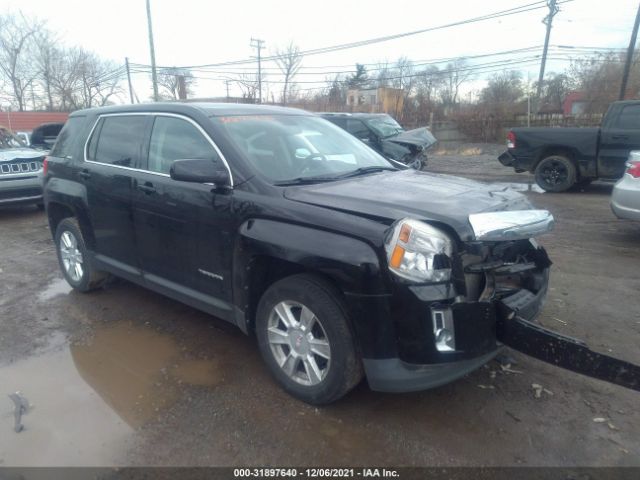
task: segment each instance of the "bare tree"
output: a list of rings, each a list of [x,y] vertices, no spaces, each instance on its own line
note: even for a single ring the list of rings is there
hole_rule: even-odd
[[[47,107],[50,110],[54,110],[54,98],[52,84],[52,77],[53,65],[61,53],[59,49],[54,45],[57,43],[57,37],[48,29],[42,28],[34,34],[35,59],[38,71],[38,80],[43,90],[46,97]]]
[[[402,95],[396,95],[395,116],[402,120],[409,103],[408,100],[413,92],[415,84],[415,79],[413,62],[406,57],[401,57],[396,62],[394,66],[391,83],[393,87],[402,90]],[[402,99],[402,105],[400,105],[400,99]]]
[[[491,76],[486,87],[480,92],[480,102],[485,105],[486,111],[498,117],[503,118],[508,114],[514,112],[518,107],[519,102],[523,99],[525,93],[520,72],[513,70],[495,74]]]
[[[158,70],[158,86],[161,88],[160,97],[164,99],[177,100],[180,98],[180,77],[184,77],[185,94],[189,95],[193,95],[194,91],[193,88],[196,82],[195,79],[189,70],[181,69],[175,67],[171,67]]]
[[[458,102],[459,91],[462,84],[472,79],[473,75],[466,58],[458,58],[447,65],[445,69],[441,71],[442,75],[442,81],[440,85],[440,96],[445,108],[449,108],[455,106]]]
[[[234,79],[234,80],[241,90],[242,96],[244,99],[251,103],[255,103],[258,96],[258,91],[260,83],[257,72],[256,74],[242,74]],[[263,84],[265,80],[265,76],[263,72],[262,77]]]
[[[25,97],[37,76],[38,72],[32,57],[29,51],[35,32],[42,28],[44,22],[32,20],[28,20],[20,13],[0,16],[0,72],[11,92],[18,110],[22,112],[25,108]]]
[[[58,108],[64,111],[73,108],[78,108],[75,95],[80,76],[82,51],[76,48],[70,49],[55,49],[51,59],[49,79],[53,97],[58,101]]]
[[[567,74],[562,74],[550,73],[545,80],[543,80],[541,91],[542,92],[540,109],[546,111],[561,112],[562,110],[563,102],[567,95],[574,87],[574,82]]]
[[[583,93],[586,104],[586,113],[604,113],[611,102],[617,100],[624,62],[624,54],[616,54],[610,53],[574,60],[571,65],[569,74],[574,86]],[[632,61],[627,91],[631,94],[631,98],[637,98],[640,93],[640,53],[636,52]]]
[[[286,106],[288,98],[287,96],[289,84],[293,81],[293,79],[300,69],[303,57],[300,53],[300,48],[291,41],[284,49],[278,49],[276,52],[276,62],[284,77],[284,86],[282,96],[282,104]]]

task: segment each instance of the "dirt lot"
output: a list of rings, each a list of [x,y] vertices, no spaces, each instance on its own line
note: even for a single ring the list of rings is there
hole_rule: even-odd
[[[253,340],[221,321],[121,280],[89,296],[71,292],[60,276],[44,214],[33,208],[0,208],[0,465],[531,465],[640,465],[640,417],[638,393],[557,369],[513,352],[516,373],[503,372],[495,362],[451,385],[422,393],[393,395],[370,392],[364,383],[340,403],[319,410],[299,402],[283,393],[268,376]],[[528,184],[532,177],[514,174],[498,165],[494,155],[432,157],[428,171],[462,174],[478,180],[505,183],[525,192],[536,206],[549,209],[557,219],[556,231],[541,239],[554,262],[550,292],[541,321],[545,326],[586,340],[593,348],[640,364],[640,224],[616,220],[608,206],[611,184],[595,184],[580,192],[568,194],[541,194]],[[13,434],[12,406],[5,394],[20,389],[32,404],[23,433]],[[540,399],[534,397],[532,382],[546,388]]]

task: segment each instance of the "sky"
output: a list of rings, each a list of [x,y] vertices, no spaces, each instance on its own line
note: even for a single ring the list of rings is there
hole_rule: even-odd
[[[151,0],[151,4],[157,64],[161,66],[189,66],[249,59],[256,51],[249,46],[251,37],[265,40],[264,57],[291,42],[306,50],[428,28],[536,2],[532,0],[378,0],[356,1],[334,0],[208,0]],[[540,53],[546,31],[542,22],[546,8],[495,19],[423,33],[381,43],[303,58],[301,72],[347,71],[355,63],[393,62],[403,55],[415,61],[484,54],[529,47],[540,47],[540,51],[521,54],[529,57]],[[0,0],[0,12],[17,11],[45,20],[65,46],[80,45],[121,65],[127,56],[133,63],[150,65],[145,0],[18,0]],[[566,46],[627,48],[639,0],[573,0],[561,5],[561,10],[554,19],[550,44]],[[234,72],[255,71],[255,63],[223,68],[228,73],[196,71],[198,97],[225,96],[225,85],[219,78],[233,76]],[[141,100],[147,100],[152,92],[147,73],[133,73],[134,90]],[[273,62],[262,62],[268,73],[264,96],[271,90],[278,92],[281,80]],[[324,81],[327,75],[322,73],[314,75],[297,75],[299,89],[319,88]],[[539,65],[534,57],[529,63],[519,66],[525,78],[536,79]],[[560,71],[570,63],[565,60],[550,60],[546,71]],[[480,88],[488,73],[478,76],[466,89]],[[479,63],[518,57],[508,56],[471,61]],[[239,95],[239,89],[231,83],[230,95]]]

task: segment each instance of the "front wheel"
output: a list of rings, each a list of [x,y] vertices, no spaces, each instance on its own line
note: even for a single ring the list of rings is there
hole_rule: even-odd
[[[544,190],[550,192],[562,192],[571,188],[576,183],[576,167],[570,159],[561,155],[551,155],[540,161],[535,170],[535,175],[536,183]]]
[[[342,300],[329,284],[314,276],[304,274],[291,276],[275,283],[265,292],[258,305],[256,321],[256,333],[260,351],[271,373],[282,387],[295,397],[312,404],[327,404],[339,399],[361,381],[363,368],[357,355]]]
[[[75,289],[82,292],[86,292],[98,288],[103,285],[108,277],[107,273],[95,269],[92,264],[79,226],[75,219],[71,218],[65,218],[58,225],[56,229],[55,240],[56,247],[59,264],[66,281]]]

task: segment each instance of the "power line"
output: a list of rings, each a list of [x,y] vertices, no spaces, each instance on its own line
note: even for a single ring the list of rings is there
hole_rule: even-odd
[[[546,7],[546,1],[537,1],[535,2],[504,10],[499,11],[484,15],[437,26],[375,38],[303,51],[299,52],[302,56],[308,56],[326,53],[369,45],[434,31],[502,17],[540,9]],[[253,59],[245,59],[241,60],[231,61],[209,64],[184,66],[180,68],[191,69],[232,65],[239,65],[253,63]],[[269,57],[265,57],[261,60],[268,61],[275,60],[279,56],[275,55]],[[560,0],[558,4],[568,3],[575,0]]]

